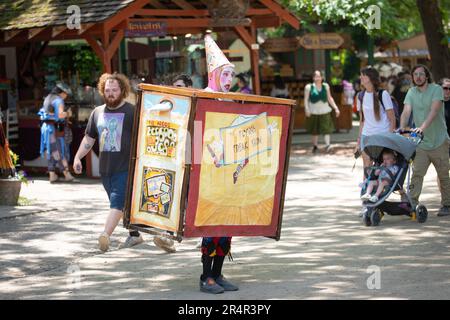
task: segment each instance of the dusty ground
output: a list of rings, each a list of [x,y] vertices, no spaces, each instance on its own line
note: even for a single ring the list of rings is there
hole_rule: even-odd
[[[96,248],[96,238],[101,230],[107,211],[107,199],[100,182],[83,178],[78,185],[61,184],[49,185],[42,177],[24,189],[23,195],[32,200],[35,206],[54,210],[0,221],[0,299],[292,299],[448,299],[450,292],[450,217],[436,218],[439,200],[434,169],[430,168],[425,184],[422,200],[428,207],[430,216],[426,224],[419,224],[404,217],[387,216],[379,227],[364,227],[358,217],[360,206],[358,185],[362,170],[360,160],[352,172],[354,161],[352,147],[336,147],[330,155],[322,151],[313,157],[308,149],[296,146],[291,155],[281,240],[277,242],[264,237],[234,237],[233,242],[233,262],[225,261],[224,274],[240,286],[240,291],[213,296],[198,291],[198,277],[201,270],[200,256],[195,246],[198,239],[187,239],[177,245],[178,253],[166,254],[154,246],[149,235],[144,235],[146,242],[133,248],[118,250],[117,245],[126,237],[127,231],[120,226],[116,231],[111,251],[101,254]],[[369,289],[367,283],[374,270],[380,270],[379,288]],[[369,280],[369,285],[378,283]]]

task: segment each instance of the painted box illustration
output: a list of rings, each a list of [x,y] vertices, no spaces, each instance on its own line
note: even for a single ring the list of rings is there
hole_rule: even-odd
[[[217,236],[265,236],[279,239],[280,235],[289,157],[295,101],[261,96],[232,93],[212,93],[196,89],[167,87],[142,84],[135,120],[129,176],[125,209],[124,222],[126,227],[152,233],[166,232],[172,237],[181,241],[182,237]]]

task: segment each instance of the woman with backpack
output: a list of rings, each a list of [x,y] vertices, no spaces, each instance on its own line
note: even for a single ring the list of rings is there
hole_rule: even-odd
[[[394,108],[392,100],[389,94],[386,90],[380,90],[380,84],[381,82],[379,74],[377,70],[371,67],[366,67],[362,69],[360,74],[361,84],[365,89],[358,93],[357,102],[357,110],[359,111],[360,119],[360,125],[356,151],[360,151],[365,148],[362,144],[365,136],[388,132],[393,132],[396,128],[396,122]],[[368,155],[362,152],[363,164],[364,168],[369,167],[372,163]]]

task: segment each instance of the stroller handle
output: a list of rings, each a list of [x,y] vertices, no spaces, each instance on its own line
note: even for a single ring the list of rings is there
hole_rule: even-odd
[[[410,129],[403,129],[399,128],[394,132],[400,135],[409,135],[406,137],[410,140],[413,140],[417,145],[423,140],[424,136],[423,132],[421,133],[416,132]]]

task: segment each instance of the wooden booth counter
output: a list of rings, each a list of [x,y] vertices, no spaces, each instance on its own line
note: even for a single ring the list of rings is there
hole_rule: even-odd
[[[155,234],[166,232],[179,241],[184,237],[215,236],[267,236],[278,240],[280,236],[291,141],[294,121],[294,107],[297,101],[262,96],[233,93],[215,93],[197,89],[168,87],[141,84],[131,145],[131,156],[128,185],[124,213],[124,227]]]

